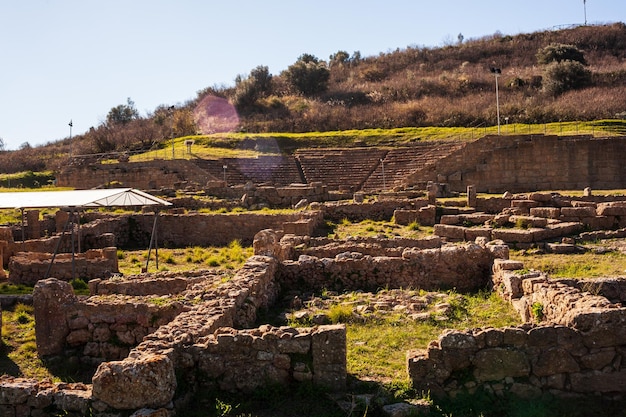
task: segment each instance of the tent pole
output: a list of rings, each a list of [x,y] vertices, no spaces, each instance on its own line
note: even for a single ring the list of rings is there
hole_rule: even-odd
[[[71,236],[72,258],[72,269],[71,280],[75,280],[75,236],[74,232],[75,226],[74,217],[75,213],[74,209],[70,212],[71,226]]]
[[[58,241],[50,263],[45,274],[44,279],[48,279],[53,264],[57,253],[58,253],[59,248],[66,231],[68,227],[70,221],[70,217],[68,217],[68,219],[64,226],[61,236]]]
[[[148,272],[148,268],[151,252],[152,246],[153,248],[153,243],[155,240],[155,232],[157,221],[158,214],[158,210],[155,210],[155,216],[152,229],[151,236],[148,253],[147,259],[146,261],[145,272]],[[156,267],[158,271],[158,249],[156,249],[156,245],[155,244],[156,258]]]
[[[25,252],[25,238],[24,219],[24,208],[20,208],[21,212],[21,225],[22,243],[22,251]]]
[[[80,255],[81,251],[81,229],[80,212],[81,211],[77,210],[77,251]]]
[[[156,266],[157,272],[159,268],[158,264],[159,260],[158,253],[158,233],[157,222],[159,214],[158,208],[156,208],[154,214],[155,215],[153,227],[154,242],[155,248]]]

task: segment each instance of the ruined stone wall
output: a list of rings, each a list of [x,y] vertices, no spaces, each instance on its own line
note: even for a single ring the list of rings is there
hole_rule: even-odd
[[[296,260],[302,255],[311,256],[319,258],[333,258],[341,253],[352,252],[358,252],[364,255],[375,256],[401,257],[404,250],[408,247],[422,249],[429,249],[438,248],[442,245],[442,240],[436,236],[419,239],[398,238],[384,239],[380,239],[372,237],[356,237],[345,240],[338,240],[326,238],[314,238],[309,236],[297,235],[286,235],[280,239],[280,244],[291,249],[288,254],[284,259]]]
[[[330,220],[337,222],[347,219],[353,222],[358,222],[370,219],[376,221],[388,221],[394,216],[394,211],[398,209],[417,210],[430,204],[427,199],[384,199],[377,201],[370,201],[362,203],[348,203],[344,202],[328,203],[321,205],[324,214],[324,218]],[[311,206],[316,209],[321,206]]]
[[[175,296],[158,297],[169,300],[166,304],[156,303],[152,295],[148,301],[144,296],[113,295],[114,292],[142,292],[134,283],[116,279],[109,283],[105,280],[90,282],[92,291],[107,295],[92,296],[85,300],[76,299],[68,284],[55,279],[38,282],[34,296],[38,348],[43,355],[68,354],[97,355],[94,360],[102,360],[117,354],[120,360],[101,363],[93,378],[92,395],[86,406],[99,412],[152,408],[171,407],[178,383],[216,387],[226,390],[248,391],[269,382],[286,384],[295,381],[311,381],[315,384],[341,389],[346,381],[345,326],[323,326],[311,329],[276,328],[269,326],[253,327],[259,309],[268,307],[274,303],[279,288],[274,281],[278,262],[272,257],[254,256],[230,281],[221,279],[205,280],[195,275],[188,277],[185,290]],[[179,278],[157,277],[158,282],[145,282],[158,292],[183,288]],[[20,395],[37,396],[36,387],[30,386],[31,391]],[[114,352],[111,346],[118,347],[121,341],[125,345]]]
[[[81,189],[89,189],[116,182],[123,186],[147,190],[161,188],[175,188],[178,183],[187,180],[193,180],[201,184],[216,178],[198,168],[192,162],[180,159],[181,160],[159,160],[140,162],[120,162],[112,164],[103,164],[95,163],[87,165],[70,165],[56,175],[57,185],[61,187],[71,187]]]
[[[344,291],[356,290],[375,291],[381,288],[419,288],[429,290],[433,289],[454,288],[460,291],[474,290],[485,287],[489,279],[489,275],[494,256],[494,247],[469,243],[462,245],[447,245],[433,249],[404,248],[401,257],[363,255],[358,252],[343,252],[332,258],[320,258],[302,255],[295,261],[287,260],[281,263],[278,275],[281,288],[285,290],[302,288],[339,290]]]
[[[595,189],[625,189],[626,167],[622,162],[621,156],[626,150],[626,143],[623,137],[595,138],[588,136],[570,136],[520,135],[516,136],[488,136],[470,143],[464,148],[436,162],[428,168],[412,174],[407,180],[407,184],[425,184],[428,180],[448,183],[452,191],[464,192],[468,185],[475,185],[478,192],[522,192],[544,190],[582,189],[589,186]]]
[[[479,235],[493,241],[498,239],[510,244],[525,245],[547,241],[575,234],[586,230],[588,235],[589,231],[626,228],[626,203],[619,198],[615,201],[599,202],[576,200],[540,193],[533,193],[524,198],[509,198],[509,207],[500,214],[469,213],[441,216],[440,223],[435,225],[434,230],[435,234],[449,241],[472,241]]]
[[[39,280],[45,278],[47,271],[49,277],[55,277],[65,281],[69,281],[74,278],[80,278],[86,281],[91,279],[105,277],[118,272],[117,248],[109,247],[104,249],[94,249],[75,255],[65,253],[56,255],[53,263],[51,253],[31,252],[18,252],[11,257],[9,263],[9,282],[16,284],[33,285]]]
[[[410,352],[407,361],[408,372],[415,388],[439,396],[454,396],[462,392],[472,393],[481,390],[498,395],[508,392],[523,398],[535,398],[547,393],[565,398],[575,394],[599,395],[610,398],[622,396],[626,390],[626,365],[624,355],[626,351],[626,308],[613,303],[603,296],[583,291],[576,287],[549,280],[543,273],[524,271],[522,262],[498,259],[494,263],[493,287],[504,297],[510,300],[526,322],[523,326],[497,329],[477,329],[465,331],[447,331],[436,341],[430,343],[427,350]],[[625,286],[615,283],[607,293],[619,294]],[[603,285],[597,283],[589,287],[601,291]]]

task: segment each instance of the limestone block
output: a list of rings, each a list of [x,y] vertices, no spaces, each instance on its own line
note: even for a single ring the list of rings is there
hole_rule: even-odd
[[[159,354],[146,354],[137,358],[128,358],[122,361],[105,362],[100,365],[93,377],[93,396],[97,399],[114,408],[126,410],[144,408],[157,408],[165,406],[172,400],[177,386],[173,362],[167,356]]]
[[[474,377],[479,381],[495,381],[504,379],[506,377],[526,377],[530,375],[531,368],[528,358],[525,353],[519,350],[511,348],[489,348],[478,351],[472,361],[474,368]]]
[[[460,223],[460,219],[459,215],[443,215],[442,217],[441,215],[440,223],[446,225],[457,225]]]
[[[501,259],[495,259],[493,266],[494,271],[506,271],[519,270],[524,268],[524,264],[520,261]]]
[[[346,351],[346,329],[345,325],[329,325],[327,326],[321,326],[311,333],[311,343],[313,359],[312,367],[314,371],[313,380],[316,384],[334,389],[345,389],[347,374]]]
[[[565,373],[577,372],[581,369],[578,364],[568,351],[562,348],[549,348],[541,353],[533,365],[533,374],[540,377]]]
[[[574,373],[570,375],[571,390],[574,392],[584,393],[609,392],[626,392],[626,370],[619,370],[621,371],[607,372],[603,372],[593,371]]]
[[[531,200],[539,202],[550,202],[553,196],[549,193],[542,193],[534,192],[536,193],[531,193],[528,197],[529,200]]]
[[[593,207],[561,207],[561,215],[567,217],[576,217],[580,218],[589,217],[594,217],[596,214],[596,209]]]
[[[598,216],[626,216],[626,202],[620,201],[618,202],[598,203],[596,212]]]
[[[526,230],[520,229],[493,229],[492,234],[492,239],[499,239],[505,242],[510,243],[530,243],[534,242],[534,238],[533,229]]]
[[[536,217],[540,217],[552,219],[558,219],[561,213],[561,209],[557,207],[534,207],[529,210],[530,215]]]
[[[529,213],[530,208],[531,208],[539,206],[539,202],[532,200],[512,200],[511,203],[511,208],[518,208],[523,211],[521,212],[528,213]]]
[[[463,240],[465,236],[465,228],[461,226],[449,225],[439,224],[434,225],[434,234],[438,236],[450,239],[457,240]]]
[[[475,241],[477,237],[483,237],[487,239],[487,240],[491,240],[491,233],[492,229],[488,227],[473,227],[465,229],[464,240],[469,241]]]
[[[67,307],[76,301],[76,297],[70,284],[55,278],[50,278],[38,281],[33,290],[33,300],[35,319],[36,342],[39,356],[56,355],[61,354],[65,345],[66,338],[70,331],[66,318],[66,311]]]

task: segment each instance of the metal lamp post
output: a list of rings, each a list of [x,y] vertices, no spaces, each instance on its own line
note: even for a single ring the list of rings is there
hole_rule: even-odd
[[[73,122],[71,119],[68,125],[69,125],[70,130],[69,135],[69,157],[72,158],[72,132]]]
[[[383,159],[380,159],[382,171],[383,187],[383,191],[387,190],[386,189],[386,180],[385,176],[384,163]]]
[[[170,135],[172,143],[172,158],[174,161],[175,157],[175,151],[173,133],[173,126],[174,122],[173,117],[175,106],[173,106],[173,105],[169,107],[170,113],[171,122],[170,123]]]
[[[223,165],[223,174],[224,182],[227,186],[226,178],[226,175],[227,165]]]
[[[497,119],[498,135],[500,135],[500,116],[499,101],[498,82],[498,78],[501,74],[501,69],[499,68],[491,67],[491,71],[495,76],[495,83],[496,99],[497,115]]]

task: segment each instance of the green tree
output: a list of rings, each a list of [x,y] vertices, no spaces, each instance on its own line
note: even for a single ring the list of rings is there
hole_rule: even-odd
[[[135,106],[135,104],[129,97],[127,100],[127,104],[121,104],[115,107],[111,108],[107,116],[107,124],[112,125],[123,125],[139,117],[139,114]]]
[[[340,66],[348,62],[349,62],[350,55],[345,51],[340,50],[340,51],[330,55],[329,58],[330,65],[331,67],[336,66]]]
[[[547,65],[544,70],[543,87],[547,93],[556,96],[570,90],[585,87],[591,82],[591,72],[578,61],[566,60],[565,61],[553,62]]]
[[[330,72],[325,62],[321,61],[311,54],[302,54],[295,63],[288,67],[284,72],[285,77],[291,86],[299,92],[305,95],[311,95],[325,91],[328,87],[328,83],[330,76]]]
[[[272,77],[267,66],[259,66],[251,71],[250,75],[246,79],[239,75],[235,81],[236,84],[233,99],[233,103],[236,107],[240,108],[253,105],[261,97],[266,95],[271,92],[272,82]]]
[[[573,45],[556,43],[552,43],[538,51],[536,56],[538,64],[544,65],[556,62],[571,61],[578,62],[583,65],[587,65],[584,54],[580,49]]]

